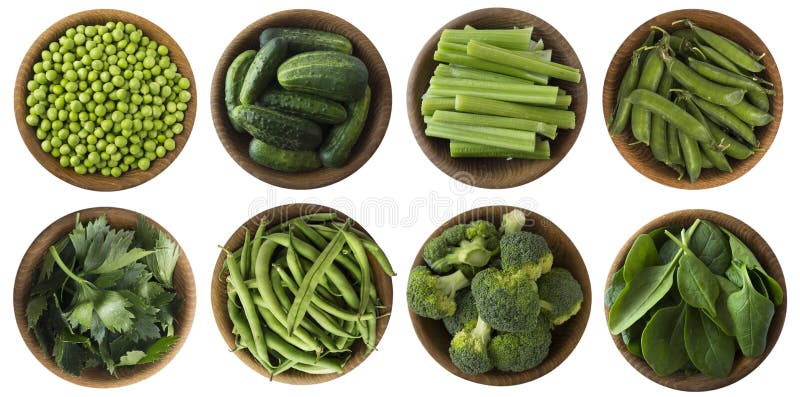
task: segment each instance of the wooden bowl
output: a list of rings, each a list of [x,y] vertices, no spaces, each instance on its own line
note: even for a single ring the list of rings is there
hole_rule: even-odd
[[[272,208],[250,218],[235,231],[223,246],[230,250],[237,250],[243,245],[246,228],[253,236],[262,219],[267,219],[267,228],[300,216],[316,213],[335,213],[338,220],[345,221],[349,216],[335,209],[316,204],[296,203]],[[344,367],[342,373],[336,374],[313,375],[294,370],[290,370],[273,377],[264,367],[260,365],[246,349],[237,350],[233,353],[252,369],[267,378],[289,384],[316,384],[326,382],[342,376],[353,370],[369,357],[364,355],[365,345],[358,339],[352,346],[352,355]],[[211,289],[211,301],[214,317],[218,328],[229,349],[235,350],[235,340],[232,331],[233,325],[228,314],[227,305],[227,287],[226,280],[228,272],[222,272],[222,267],[227,255],[221,251],[214,268]],[[389,322],[393,300],[393,288],[391,278],[384,273],[373,256],[369,253],[369,258],[379,299],[387,314],[377,320],[377,337],[376,346],[380,342]],[[353,221],[352,227],[363,232],[368,233],[361,225]],[[377,349],[370,354],[376,354]]]
[[[27,346],[36,359],[54,374],[67,381],[87,387],[108,388],[129,385],[150,377],[167,365],[175,356],[183,345],[190,331],[194,317],[196,296],[194,278],[189,261],[183,250],[179,245],[180,255],[173,276],[174,285],[177,295],[184,301],[176,318],[175,334],[180,338],[165,356],[154,363],[121,368],[117,370],[116,375],[109,374],[106,368],[84,369],[79,377],[63,372],[57,365],[50,354],[42,351],[35,336],[27,327],[26,311],[32,286],[34,270],[40,266],[49,248],[72,231],[75,225],[76,215],[80,214],[80,222],[88,222],[105,214],[108,222],[113,228],[133,230],[136,226],[139,214],[126,209],[107,207],[97,207],[82,210],[65,215],[48,226],[35,238],[23,257],[17,272],[14,287],[14,310],[17,326]],[[174,241],[178,242],[167,230],[151,219],[146,217],[149,224],[167,234]]]
[[[627,254],[636,238],[640,235],[664,226],[689,227],[698,218],[710,221],[729,230],[745,243],[753,252],[762,266],[781,286],[784,292],[784,302],[776,308],[768,336],[766,350],[761,356],[754,358],[747,358],[737,353],[731,373],[726,378],[716,378],[701,374],[687,376],[681,373],[665,376],[658,376],[642,358],[637,357],[628,351],[620,335],[612,335],[612,339],[623,356],[636,370],[654,382],[673,389],[687,391],[706,391],[721,388],[737,382],[754,370],[763,362],[775,346],[785,321],[788,296],[783,272],[776,256],[767,243],[757,232],[740,220],[729,215],[709,210],[692,209],[674,212],[658,217],[641,228],[630,237],[618,254],[608,274],[604,290],[609,287],[614,273],[623,266]],[[609,310],[606,306],[605,313],[607,323]]]
[[[45,30],[33,43],[23,59],[17,75],[14,94],[14,108],[17,124],[22,138],[29,151],[44,168],[60,179],[75,186],[96,191],[115,191],[130,188],[146,182],[165,170],[180,153],[191,133],[196,113],[196,90],[194,76],[188,60],[178,44],[160,27],[148,20],[137,15],[123,11],[108,9],[96,9],[80,12],[63,18]],[[28,94],[27,83],[33,76],[33,65],[41,59],[41,53],[51,42],[55,41],[70,28],[83,24],[88,25],[103,24],[110,21],[121,21],[134,24],[147,36],[168,48],[171,60],[177,65],[179,72],[190,81],[192,98],[188,104],[183,121],[184,131],[174,137],[176,144],[175,150],[167,153],[163,158],[154,160],[149,169],[143,171],[138,169],[123,173],[120,177],[116,178],[99,174],[90,174],[80,175],[70,168],[62,167],[58,159],[43,151],[35,134],[37,130],[24,122],[29,110],[25,100]]]
[[[645,22],[630,34],[616,52],[609,65],[604,84],[603,95],[603,108],[605,120],[608,120],[616,104],[617,90],[621,79],[630,62],[632,52],[641,46],[653,26],[659,26],[670,32],[682,28],[683,25],[672,26],[673,21],[688,18],[703,27],[725,36],[756,52],[765,54],[762,62],[765,66],[762,76],[773,83],[777,95],[771,96],[771,111],[775,119],[769,124],[755,129],[757,137],[760,141],[762,150],[756,151],[754,155],[743,161],[728,158],[733,171],[729,173],[714,169],[704,169],[699,179],[692,184],[687,178],[678,180],[674,171],[654,158],[648,146],[639,144],[631,145],[636,141],[628,128],[611,138],[615,146],[626,161],[643,175],[655,181],[668,186],[684,189],[706,189],[726,184],[742,176],[755,166],[765,154],[774,140],[780,124],[783,107],[783,94],[781,78],[775,60],[767,47],[756,34],[745,25],[729,16],[708,10],[687,9],[667,12]]]
[[[552,342],[548,356],[539,366],[523,372],[505,372],[494,370],[482,374],[472,375],[463,373],[452,363],[448,351],[452,337],[445,328],[442,321],[419,316],[409,309],[412,323],[418,338],[428,352],[440,365],[453,374],[467,380],[485,385],[504,386],[521,384],[540,378],[556,368],[566,359],[577,345],[582,336],[588,321],[592,304],[592,297],[590,279],[582,257],[568,236],[552,222],[537,213],[521,208],[510,206],[488,206],[474,209],[460,214],[447,221],[431,234],[426,242],[439,235],[446,229],[452,226],[481,219],[488,220],[499,226],[503,215],[515,209],[521,209],[526,215],[527,223],[523,230],[530,231],[539,234],[545,238],[554,256],[554,266],[568,269],[582,286],[584,298],[580,312],[554,329],[552,335]],[[426,266],[423,257],[424,243],[411,267]]]
[[[545,174],[558,164],[566,155],[577,139],[585,119],[587,100],[587,86],[580,60],[566,39],[552,26],[538,17],[520,10],[505,8],[487,8],[470,12],[450,21],[435,32],[425,44],[417,57],[408,80],[406,101],[409,121],[416,140],[423,151],[433,164],[446,174],[463,183],[477,187],[499,189],[519,186],[537,179]],[[511,28],[518,26],[534,26],[533,37],[543,39],[547,48],[553,51],[552,60],[581,70],[581,82],[577,84],[556,80],[559,87],[565,89],[573,98],[571,109],[576,114],[576,125],[574,130],[559,130],[559,136],[551,144],[551,156],[550,160],[500,159],[485,158],[455,159],[450,157],[449,140],[426,137],[425,126],[421,112],[421,99],[429,85],[429,81],[438,63],[433,58],[442,30],[450,28],[463,28],[466,24],[481,29]]]
[[[267,183],[288,189],[312,189],[326,186],[344,179],[362,167],[376,151],[386,132],[391,114],[392,100],[391,84],[386,66],[380,54],[373,44],[360,30],[343,19],[321,11],[304,9],[296,9],[273,13],[252,23],[239,33],[226,48],[218,62],[212,81],[211,100],[211,109],[213,121],[221,142],[231,157],[246,171],[255,177]],[[352,150],[349,161],[343,166],[336,168],[325,168],[299,173],[290,173],[273,170],[260,165],[249,158],[247,149],[252,136],[235,131],[230,122],[224,100],[225,75],[230,64],[244,50],[259,48],[259,34],[268,27],[287,27],[310,28],[341,34],[349,39],[353,45],[353,55],[361,59],[369,71],[369,83],[372,93],[369,115],[360,138]]]

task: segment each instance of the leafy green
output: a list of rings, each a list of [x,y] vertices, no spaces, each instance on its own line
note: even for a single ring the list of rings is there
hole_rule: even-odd
[[[711,271],[700,259],[693,255],[683,255],[679,261],[680,266],[677,271],[677,282],[679,291],[681,296],[687,304],[693,307],[705,310],[713,316],[716,316],[716,310],[715,303],[719,294],[719,286],[714,274]]]
[[[751,250],[737,237],[733,233],[723,227],[721,231],[728,236],[731,249],[733,265],[740,264],[744,265],[749,270],[756,271],[760,276],[768,293],[769,297],[776,306],[782,305],[783,299],[783,291],[781,285],[772,277],[771,277],[761,265]],[[726,276],[738,286],[742,287],[742,281],[739,273],[735,266],[730,266],[726,272]]]
[[[672,286],[674,277],[673,277],[678,261],[677,259],[666,265],[647,267],[639,271],[636,275],[620,294],[616,301],[612,306],[609,312],[609,326],[613,335],[618,334],[633,324],[665,296]]]
[[[773,302],[756,291],[747,275],[747,270],[745,264],[735,264],[743,281],[743,285],[741,289],[730,294],[727,301],[727,306],[732,319],[736,339],[743,354],[747,357],[753,357],[761,355],[766,350],[766,342],[769,329],[775,309]]]
[[[65,372],[78,376],[84,368],[104,367],[113,375],[117,367],[152,362],[162,357],[177,340],[174,335],[174,317],[180,306],[180,301],[172,288],[172,274],[177,258],[177,245],[160,232],[154,231],[149,225],[140,224],[136,230],[144,230],[153,237],[154,245],[144,246],[134,231],[111,229],[104,215],[84,225],[77,216],[75,227],[67,236],[49,249],[35,279],[26,311],[28,326],[36,337],[43,350],[49,352],[58,366]]]
[[[733,338],[725,334],[704,314],[699,310],[689,307],[686,312],[684,333],[686,350],[691,361],[702,373],[719,378],[727,376],[731,371],[736,351],[735,342]]]
[[[734,331],[733,324],[730,313],[727,307],[727,302],[729,295],[739,289],[735,284],[723,276],[715,275],[715,277],[719,286],[719,294],[715,303],[715,316],[710,315],[708,312],[703,312],[727,335],[734,336]]]
[[[172,288],[173,275],[180,253],[177,243],[170,239],[163,231],[157,230],[150,225],[141,214],[137,221],[136,238],[141,242],[142,248],[154,251],[154,255],[149,256],[145,258],[145,263],[158,281],[170,288]]]
[[[604,294],[604,303],[606,307],[611,307],[618,297],[626,285],[623,274],[623,269],[621,268],[616,271],[612,277],[611,282]]]
[[[641,338],[643,358],[656,373],[663,376],[670,375],[683,367],[689,359],[686,350],[684,342],[684,332],[685,304],[680,304],[676,306],[663,308],[657,311],[644,328]]]
[[[713,272],[720,275],[723,274],[731,262],[731,249],[725,235],[717,225],[705,220],[701,220],[688,243],[689,249]]]
[[[642,234],[636,238],[626,257],[623,268],[623,274],[625,282],[630,283],[638,272],[647,267],[657,266],[662,264],[659,258],[657,249],[653,240],[649,234]]]

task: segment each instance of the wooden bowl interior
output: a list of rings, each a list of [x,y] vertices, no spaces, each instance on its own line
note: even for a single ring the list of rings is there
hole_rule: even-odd
[[[29,331],[25,314],[33,281],[34,270],[40,266],[49,248],[72,231],[75,225],[76,215],[80,214],[80,222],[88,222],[105,214],[108,222],[114,229],[135,229],[139,214],[125,209],[105,207],[81,210],[64,216],[47,227],[33,242],[25,254],[17,272],[14,288],[14,309],[17,326],[29,350],[48,370],[65,380],[79,385],[100,388],[118,387],[132,384],[150,377],[167,365],[182,347],[189,333],[195,313],[196,292],[193,273],[188,259],[180,246],[180,255],[173,277],[174,286],[178,296],[183,302],[175,321],[176,325],[175,333],[180,338],[169,352],[160,360],[153,363],[117,369],[117,375],[110,375],[104,368],[84,369],[79,378],[62,371],[57,365],[50,354],[42,351],[33,333]],[[151,219],[147,218],[148,222],[155,228],[164,232],[172,239],[177,242],[169,232]]]
[[[566,155],[577,139],[582,127],[586,112],[587,96],[587,87],[580,60],[568,42],[556,29],[540,18],[519,10],[504,8],[487,8],[465,14],[449,22],[435,32],[423,47],[418,56],[410,74],[407,89],[407,109],[410,124],[416,140],[423,151],[435,166],[448,175],[466,184],[484,188],[507,188],[519,186],[537,179],[555,167]],[[454,159],[450,157],[449,140],[428,138],[425,134],[425,124],[420,110],[421,99],[429,85],[429,81],[438,63],[433,58],[442,30],[450,28],[459,29],[468,24],[479,29],[506,28],[529,26],[534,26],[533,38],[544,40],[545,48],[553,51],[552,60],[580,69],[582,74],[581,82],[577,84],[569,83],[559,80],[552,81],[573,96],[573,102],[570,108],[576,113],[576,127],[572,130],[560,130],[557,139],[551,143],[551,159],[544,161],[517,159],[512,160],[483,158],[477,159]]]
[[[451,361],[448,350],[452,337],[447,331],[442,321],[422,317],[409,310],[413,326],[420,341],[431,356],[443,367],[453,374],[470,381],[487,385],[503,386],[521,384],[534,380],[547,374],[563,362],[578,344],[587,324],[591,308],[592,296],[589,276],[581,255],[566,234],[547,219],[533,212],[520,208],[526,215],[527,223],[524,229],[542,235],[547,241],[554,256],[554,266],[568,269],[582,286],[584,298],[580,312],[563,324],[556,327],[553,331],[549,355],[539,366],[523,372],[504,372],[495,370],[482,374],[472,375],[461,372]],[[499,226],[503,215],[516,208],[509,206],[493,206],[477,208],[461,214],[451,219],[438,228],[426,241],[438,236],[446,229],[454,225],[481,219],[489,220]],[[422,247],[411,267],[425,266]]]
[[[787,297],[788,296],[783,272],[776,256],[767,243],[757,232],[741,221],[727,214],[708,210],[683,210],[664,215],[648,223],[631,236],[619,252],[608,274],[604,290],[609,287],[614,273],[623,266],[627,254],[636,238],[640,235],[665,226],[688,227],[698,218],[710,221],[729,230],[744,242],[753,252],[763,267],[781,286],[784,292],[784,303],[776,308],[768,336],[766,350],[761,356],[754,358],[746,358],[738,352],[731,373],[726,378],[716,378],[701,374],[687,376],[677,373],[670,376],[658,376],[645,361],[629,352],[619,335],[611,336],[618,349],[629,363],[638,371],[651,380],[669,388],[686,391],[704,391],[718,389],[734,383],[746,376],[763,362],[775,346],[784,324],[786,315]],[[606,320],[608,320],[609,307],[605,307]]]
[[[262,18],[252,23],[236,36],[224,51],[217,65],[212,82],[211,101],[212,116],[217,133],[223,145],[232,158],[244,169],[253,176],[267,183],[290,189],[309,189],[323,187],[339,181],[354,173],[365,164],[377,149],[385,134],[390,118],[392,101],[390,80],[386,66],[378,51],[369,39],[357,28],[339,17],[320,11],[299,9],[278,12]],[[369,115],[359,140],[353,148],[349,160],[344,166],[337,168],[326,168],[300,173],[289,173],[273,170],[260,165],[250,159],[247,153],[251,135],[239,133],[231,126],[224,100],[225,75],[230,64],[244,50],[259,48],[259,34],[267,27],[290,27],[309,28],[338,33],[348,38],[353,43],[353,55],[361,59],[369,70],[369,83],[372,93]]]
[[[671,25],[674,21],[688,18],[703,27],[725,36],[756,52],[765,54],[762,62],[766,68],[762,73],[763,77],[773,83],[777,95],[771,96],[771,111],[775,119],[769,124],[755,129],[762,149],[744,161],[728,158],[733,171],[729,173],[713,169],[704,169],[699,179],[692,184],[687,178],[678,180],[674,171],[654,158],[648,146],[639,144],[632,145],[635,141],[628,127],[612,139],[617,149],[626,161],[643,175],[655,181],[668,186],[684,189],[704,189],[723,185],[741,177],[758,163],[772,144],[778,131],[783,109],[783,95],[781,78],[775,60],[767,47],[755,33],[742,23],[728,16],[713,11],[689,9],[668,12],[655,17],[645,22],[632,32],[615,53],[606,75],[603,92],[603,108],[605,120],[608,120],[615,106],[618,87],[624,73],[627,69],[633,51],[641,46],[653,26],[659,26],[671,32],[684,27],[684,25]]]
[[[45,30],[33,43],[23,59],[17,75],[14,94],[14,108],[17,124],[22,138],[29,151],[44,168],[60,179],[75,186],[96,191],[115,191],[134,187],[151,179],[163,171],[175,160],[182,150],[191,133],[196,113],[196,90],[194,76],[188,60],[179,45],[161,28],[143,17],[123,11],[107,9],[98,9],[80,12],[63,18]],[[191,81],[190,90],[192,97],[184,114],[183,132],[174,137],[176,144],[175,150],[167,153],[164,158],[154,160],[150,168],[144,171],[138,169],[127,172],[118,178],[102,176],[100,173],[80,175],[71,169],[62,167],[58,159],[41,150],[40,141],[35,137],[36,129],[24,122],[29,110],[25,102],[28,94],[27,83],[33,76],[33,65],[41,59],[41,53],[51,42],[55,41],[70,28],[80,25],[104,24],[110,21],[121,21],[134,24],[147,36],[168,48],[170,59],[177,65],[179,73]]]
[[[349,218],[346,214],[325,206],[313,204],[291,204],[272,208],[254,216],[237,229],[224,246],[231,250],[236,250],[243,245],[245,234],[245,229],[249,230],[251,235],[257,230],[261,219],[268,219],[268,228],[299,216],[316,213],[336,213],[339,220],[344,220]],[[226,280],[228,272],[220,273],[227,255],[222,251],[218,258],[213,274],[211,289],[212,308],[218,328],[229,348],[233,350],[235,346],[234,336],[231,331],[233,326],[227,311],[227,289]],[[364,355],[365,345],[359,340],[352,345],[352,354],[341,374],[313,375],[294,370],[290,370],[274,377],[271,379],[288,384],[314,384],[326,382],[347,374],[368,358]],[[374,257],[369,255],[370,262],[379,299],[388,314],[378,319],[377,326],[377,338],[376,347],[380,341],[388,325],[393,301],[393,290],[391,278],[383,272]],[[254,359],[250,353],[244,349],[235,351],[236,356],[255,371],[270,379],[270,373]],[[354,222],[352,226],[361,231],[367,232],[363,227]],[[219,273],[223,275],[218,278]]]

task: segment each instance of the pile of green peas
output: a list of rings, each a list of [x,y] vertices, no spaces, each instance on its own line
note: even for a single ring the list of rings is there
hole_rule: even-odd
[[[119,178],[125,172],[136,169],[147,170],[152,162],[176,148],[175,137],[183,132],[183,120],[191,98],[190,81],[179,73],[176,65],[170,60],[168,48],[148,38],[133,23],[109,22],[104,25],[85,26],[81,25],[69,29],[41,53],[41,60],[33,65],[33,78],[26,84],[29,92],[26,101],[29,111],[25,122],[36,129],[36,138],[41,141],[41,149],[60,161],[61,166],[71,168],[78,174],[100,174]]]

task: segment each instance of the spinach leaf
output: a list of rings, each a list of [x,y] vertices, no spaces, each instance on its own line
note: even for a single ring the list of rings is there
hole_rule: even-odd
[[[623,269],[621,268],[615,272],[611,279],[611,283],[604,293],[604,302],[607,307],[611,307],[618,297],[619,295],[626,285],[623,274]]]
[[[729,295],[727,302],[727,306],[733,322],[736,339],[743,354],[747,357],[755,357],[761,355],[766,347],[766,340],[775,309],[772,301],[756,291],[750,279],[747,275],[747,270],[745,264],[736,264],[744,284],[741,289]]]
[[[709,312],[712,316],[716,316],[716,312],[715,303],[719,294],[719,286],[714,274],[711,271],[702,261],[693,255],[683,255],[679,261],[680,266],[677,271],[677,283],[681,296],[688,305]]]
[[[659,309],[645,327],[641,337],[642,352],[645,360],[656,373],[662,376],[670,375],[683,367],[689,359],[686,350],[684,340],[684,334],[685,304]]]
[[[642,349],[642,333],[646,325],[649,320],[649,316],[640,319],[631,326],[620,333],[623,342],[631,353],[638,357],[643,358]]]
[[[723,228],[721,230],[728,236],[732,254],[732,260],[733,264],[739,263],[745,265],[748,270],[753,270],[760,274],[769,297],[773,302],[777,306],[782,304],[784,295],[780,284],[772,277],[767,273],[753,253],[742,241],[731,232]],[[725,273],[727,277],[741,288],[742,286],[741,280],[735,280],[734,278],[738,279],[739,275],[737,270],[734,268]]]
[[[632,325],[643,316],[660,300],[664,297],[673,285],[673,278],[678,261],[677,257],[667,265],[646,267],[640,270],[627,285],[620,294],[609,311],[609,327],[612,334],[616,335]]]
[[[730,313],[727,307],[727,301],[730,294],[740,289],[737,286],[726,278],[721,276],[715,275],[716,280],[719,285],[719,295],[715,303],[716,315],[714,316],[707,312],[703,312],[727,335],[734,336],[734,329]]]
[[[637,237],[627,255],[625,261],[623,268],[623,274],[625,282],[630,283],[638,272],[647,267],[657,266],[662,264],[658,256],[658,251],[652,238],[647,234],[643,234]]]
[[[728,375],[732,369],[736,348],[734,339],[726,335],[705,315],[701,311],[687,306],[684,329],[684,339],[687,353],[691,361],[698,370],[707,375],[720,378]]]
[[[731,248],[725,235],[718,226],[702,219],[697,226],[691,238],[688,242],[688,247],[703,263],[707,264],[709,269],[716,274],[723,274],[731,262]]]
[[[668,240],[664,242],[661,246],[659,250],[659,257],[662,263],[667,263],[671,261],[680,251],[681,253],[681,248],[672,240],[668,239]]]

